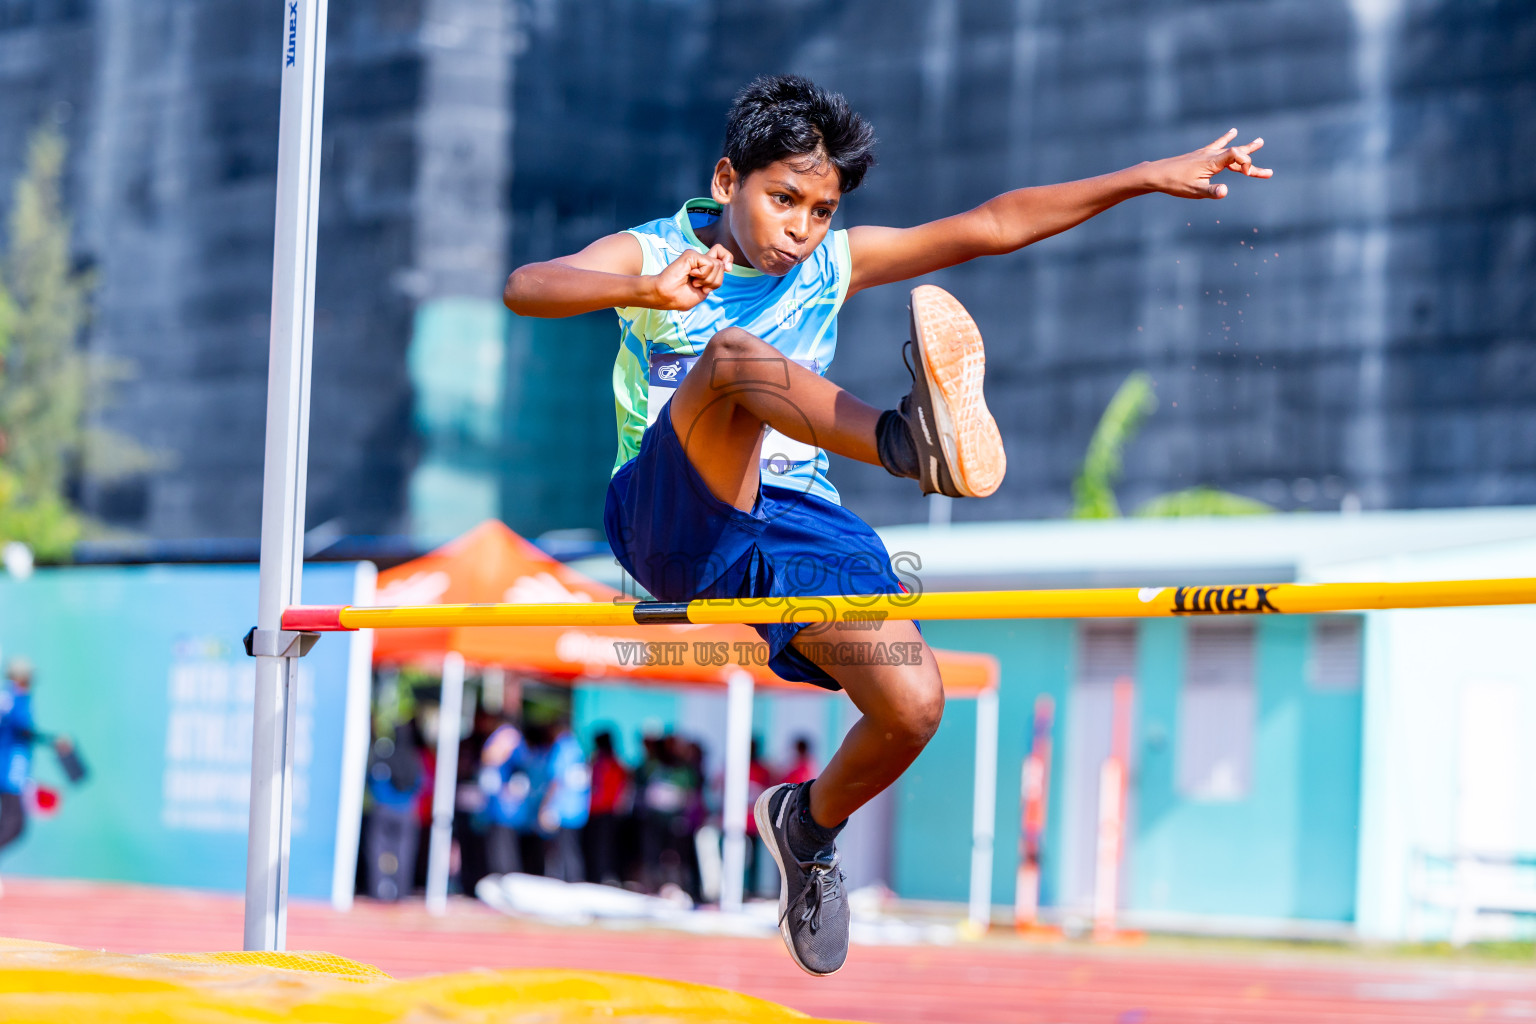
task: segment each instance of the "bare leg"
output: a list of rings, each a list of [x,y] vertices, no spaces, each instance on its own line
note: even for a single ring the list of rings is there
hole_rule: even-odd
[[[760,449],[765,424],[792,439],[879,466],[875,434],[881,411],[863,402],[830,381],[784,357],[778,350],[743,330],[732,327],[714,336],[669,403],[672,424],[691,462],[715,497],[749,511],[758,494]]]
[[[790,361],[766,342],[733,327],[714,336],[669,403],[670,418],[691,463],[715,496],[744,510],[751,510],[759,490],[761,444],[765,425],[789,437],[867,463],[879,465],[875,431],[881,412],[810,370]],[[811,790],[811,816],[826,828],[837,824],[894,782],[919,754],[938,727],[945,699],[934,655],[910,621],[884,622],[876,643],[920,643],[922,655],[919,664],[887,665],[837,664],[810,646],[826,635],[808,628],[793,644],[841,684],[862,714]]]
[[[922,645],[922,659],[918,665],[851,665],[824,659],[816,663],[841,684],[863,716],[853,727],[811,788],[811,816],[824,827],[835,826],[894,782],[916,758],[939,727],[945,699],[935,657],[912,622],[892,620],[881,625],[878,643],[916,642]],[[808,629],[799,634],[793,644],[810,658],[817,653],[811,645],[819,638]]]

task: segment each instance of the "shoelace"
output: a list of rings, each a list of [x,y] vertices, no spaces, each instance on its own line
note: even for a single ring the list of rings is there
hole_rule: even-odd
[[[806,883],[795,900],[788,905],[780,922],[788,916],[789,908],[804,900],[806,904],[800,915],[800,920],[806,923],[811,934],[815,934],[819,929],[821,922],[821,912],[824,901],[839,898],[843,876],[838,867],[840,855],[835,852],[829,860],[817,858],[807,861],[796,860],[797,865],[808,874]]]
[[[911,427],[911,420],[912,392],[910,391],[903,396],[899,402],[896,410],[902,419],[907,422],[910,431]],[[912,364],[908,358],[908,353],[914,343],[908,339],[902,346],[902,358],[915,385],[916,375]]]

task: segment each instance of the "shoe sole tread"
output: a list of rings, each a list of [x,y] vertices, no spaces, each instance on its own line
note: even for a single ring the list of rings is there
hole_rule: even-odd
[[[1006,458],[999,429],[984,400],[985,351],[978,327],[960,302],[942,288],[923,284],[912,291],[911,305],[919,362],[931,383],[930,394],[936,398],[935,411],[940,438],[953,469],[953,477],[957,487],[971,497],[985,497],[998,490],[1006,471]],[[954,451],[943,442],[952,440]]]

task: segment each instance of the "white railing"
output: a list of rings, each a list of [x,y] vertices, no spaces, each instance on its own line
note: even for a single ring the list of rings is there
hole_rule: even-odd
[[[1477,939],[1510,938],[1509,918],[1514,915],[1536,915],[1536,854],[1499,853],[1467,850],[1448,852],[1415,850],[1410,882],[1415,918],[1410,922],[1412,934],[1420,938],[1435,938],[1442,932],[1444,914],[1450,915],[1449,940],[1459,947]]]

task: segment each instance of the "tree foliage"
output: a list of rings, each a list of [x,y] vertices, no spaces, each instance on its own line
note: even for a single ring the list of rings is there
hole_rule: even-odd
[[[80,454],[89,373],[75,342],[85,318],[89,281],[71,267],[69,248],[70,225],[62,213],[60,190],[66,143],[55,129],[43,128],[32,134],[24,173],[14,187],[6,251],[0,271],[0,309],[5,313],[0,325],[0,539],[25,541],[45,561],[67,557],[82,528],[64,497],[64,486]]]
[[[87,410],[103,405],[110,385],[131,375],[129,364],[90,357],[77,344],[87,318],[92,276],[73,267],[70,249],[71,225],[63,210],[61,187],[67,143],[57,129],[47,125],[31,135],[24,172],[14,186],[5,247],[0,260],[0,542],[22,541],[43,561],[66,560],[87,525],[66,499],[68,482],[80,475],[109,480],[155,468],[161,461],[131,438],[87,424]]]
[[[1108,404],[1092,437],[1079,474],[1073,484],[1074,518],[1114,518],[1121,514],[1114,488],[1123,470],[1124,451],[1139,431],[1145,420],[1156,408],[1155,388],[1149,376],[1139,370],[1126,378]],[[1157,496],[1137,507],[1135,515],[1145,517],[1213,516],[1247,515],[1273,512],[1272,507],[1255,499],[1205,486],[1199,486]]]

